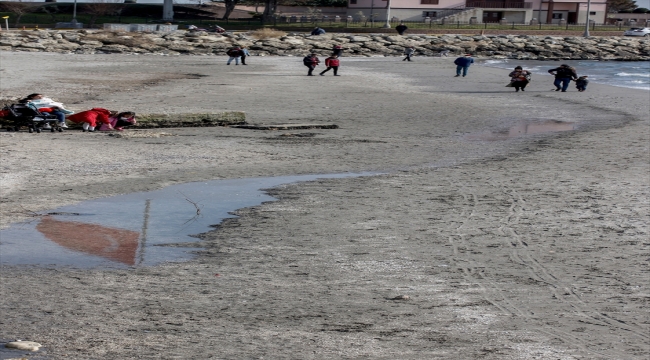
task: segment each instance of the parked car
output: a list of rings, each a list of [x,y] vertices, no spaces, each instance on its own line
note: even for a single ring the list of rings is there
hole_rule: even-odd
[[[624,36],[639,36],[650,37],[650,28],[632,28],[624,32]]]

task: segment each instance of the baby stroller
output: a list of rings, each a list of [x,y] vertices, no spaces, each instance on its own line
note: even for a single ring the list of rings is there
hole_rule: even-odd
[[[57,117],[54,115],[45,114],[40,112],[34,107],[27,104],[14,104],[4,108],[5,117],[13,122],[13,126],[7,128],[8,131],[19,131],[21,127],[26,126],[28,129],[29,133],[39,133],[45,128],[49,128],[51,132],[58,131],[62,133],[63,129],[57,125]]]

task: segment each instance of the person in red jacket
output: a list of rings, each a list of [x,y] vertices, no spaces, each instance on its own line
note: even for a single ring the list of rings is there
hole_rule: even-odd
[[[117,114],[117,112],[101,108],[94,108],[92,109],[81,112],[68,116],[67,119],[75,123],[81,123],[84,131],[88,131],[92,132],[95,131],[95,127],[99,125],[106,124],[108,128],[112,130],[113,128],[109,120],[110,117]]]
[[[333,69],[334,76],[340,76],[336,73],[338,72],[338,68],[340,64],[340,61],[337,54],[333,54],[329,57],[325,59],[325,64],[328,68],[326,69],[319,74],[320,75],[322,76],[331,69]]]

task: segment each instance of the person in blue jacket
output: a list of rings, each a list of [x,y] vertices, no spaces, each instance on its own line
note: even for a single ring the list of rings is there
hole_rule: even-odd
[[[471,56],[471,54],[466,54],[464,55],[466,56],[457,58],[454,62],[455,65],[457,65],[456,72],[456,76],[454,77],[458,77],[461,76],[461,72],[462,70],[462,75],[464,78],[467,74],[468,69],[473,62],[474,64],[474,60]]]
[[[241,47],[240,49],[241,59],[242,65],[247,65],[245,62],[246,57],[250,57],[251,56],[247,49],[245,47]]]
[[[316,27],[312,30],[311,35],[318,36],[316,35],[321,35],[326,33],[325,30],[319,27]]]

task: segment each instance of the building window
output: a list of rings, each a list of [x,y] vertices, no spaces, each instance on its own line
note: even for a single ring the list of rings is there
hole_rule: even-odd
[[[552,16],[553,19],[563,19],[563,14],[561,13],[554,13]]]
[[[357,4],[357,0],[349,0],[349,4],[354,5],[352,4]]]
[[[426,4],[437,5],[439,4],[439,0],[421,0],[421,4]]]
[[[437,12],[435,11],[424,11],[422,16],[424,17],[435,18],[437,17]]]
[[[590,15],[596,15],[596,12],[590,12]]]

